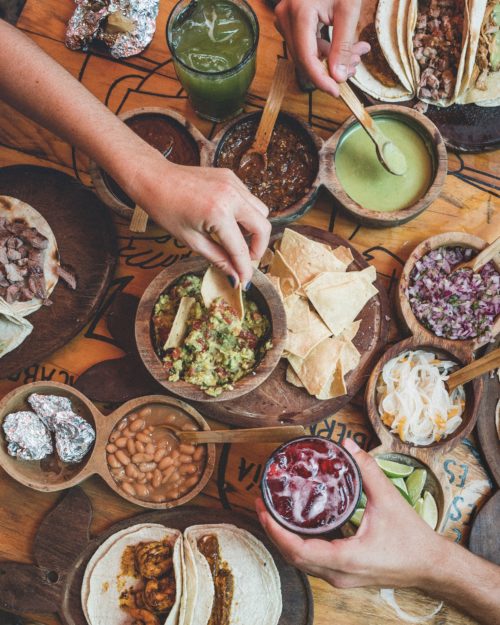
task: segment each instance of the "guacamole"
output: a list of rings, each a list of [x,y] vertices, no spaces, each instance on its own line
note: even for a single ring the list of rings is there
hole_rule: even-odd
[[[235,382],[250,372],[271,346],[269,339],[270,327],[269,320],[261,314],[255,302],[243,295],[245,315],[241,322],[235,311],[221,298],[216,298],[208,309],[204,306],[200,291],[202,278],[193,274],[184,275],[167,293],[162,294],[155,305],[152,321],[156,350],[163,362],[168,381],[174,382],[181,379],[200,387],[206,394],[217,397],[225,390],[231,390]],[[190,310],[187,325],[187,330],[182,346],[165,350],[163,346],[168,338],[180,301],[182,297],[192,297],[196,300]]]

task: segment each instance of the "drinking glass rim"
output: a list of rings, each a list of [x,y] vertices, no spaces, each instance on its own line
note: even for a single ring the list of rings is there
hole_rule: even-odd
[[[255,28],[251,27],[254,32],[254,40],[252,45],[239,63],[233,67],[225,70],[214,72],[209,72],[196,69],[183,62],[176,54],[170,35],[171,31],[170,27],[172,23],[175,10],[180,5],[187,0],[178,0],[171,12],[168,19],[166,27],[166,34],[167,44],[173,59],[186,69],[196,74],[203,76],[219,77],[223,75],[228,75],[237,72],[255,54],[258,43],[260,34],[260,29],[257,15],[249,3],[245,0],[238,0],[241,4],[245,6],[254,19],[255,24]],[[228,2],[237,5],[233,0],[225,0]],[[196,2],[196,0],[191,0],[191,2]]]

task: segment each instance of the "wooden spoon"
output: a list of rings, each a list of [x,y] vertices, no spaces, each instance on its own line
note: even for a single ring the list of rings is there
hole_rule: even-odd
[[[249,149],[244,152],[240,160],[239,169],[247,168],[251,165],[257,169],[264,170],[267,166],[267,150],[278,114],[291,77],[293,73],[293,67],[291,63],[284,58],[280,58],[277,64],[270,90],[260,121],[254,141]]]
[[[464,367],[452,373],[446,382],[446,386],[450,392],[458,386],[466,383],[481,375],[499,367],[500,367],[500,348],[497,348],[486,355],[476,360]]]
[[[298,425],[296,426],[289,426],[267,427],[245,429],[225,430],[197,431],[182,431],[176,433],[182,443],[247,443],[284,442],[305,435],[304,426]]]
[[[481,252],[476,256],[470,260],[461,263],[454,268],[451,273],[464,269],[470,269],[474,272],[478,271],[498,254],[500,254],[500,237],[499,237],[489,245]]]

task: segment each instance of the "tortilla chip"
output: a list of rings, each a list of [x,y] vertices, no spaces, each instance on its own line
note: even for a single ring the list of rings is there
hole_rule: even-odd
[[[341,361],[340,360],[336,367],[320,393],[316,395],[316,398],[320,400],[327,400],[347,394],[347,390],[344,379],[344,373]]]
[[[337,248],[331,249],[331,253],[341,262],[345,265],[347,269],[354,259],[352,253],[350,249],[344,246],[338,246]]]
[[[356,320],[358,321],[355,321],[344,329],[341,335],[341,337],[342,337],[350,341],[353,341],[358,331],[361,324],[361,320]]]
[[[299,388],[303,388],[304,386],[299,378],[291,366],[289,364],[286,370],[286,381],[295,386]]]
[[[271,282],[278,293],[282,301],[285,299],[281,290],[280,279],[279,277],[268,274],[266,276],[270,281]]]
[[[192,307],[196,300],[194,297],[182,297],[179,304],[168,338],[163,347],[164,350],[175,347],[180,347],[185,336],[190,312]]]
[[[269,274],[280,278],[280,287],[284,297],[296,292],[299,286],[299,281],[297,276],[294,271],[283,257],[280,251],[276,251],[269,268]]]
[[[311,395],[319,395],[332,375],[332,373],[336,368],[341,355],[342,342],[334,338],[328,337],[322,341],[310,351],[307,357],[303,359],[293,355],[289,355],[288,360],[295,372]]]
[[[309,302],[305,299],[294,294],[285,299],[285,308],[287,316],[288,335],[284,350],[299,357],[305,358],[314,347],[321,341],[330,335],[330,331],[315,311],[311,310]]]
[[[268,267],[272,262],[274,256],[274,252],[269,248],[266,248],[266,249],[260,261],[259,265],[260,269]]]
[[[281,242],[280,252],[290,268],[293,270],[301,286],[320,273],[325,272],[345,272],[347,265],[333,254],[331,249],[323,244],[308,238],[290,229],[285,229]]]
[[[237,288],[232,288],[226,275],[214,266],[210,266],[207,270],[203,278],[201,288],[201,293],[205,306],[208,308],[214,300],[220,297],[226,301],[235,311],[240,320],[244,318],[244,309],[241,285],[240,283]]]
[[[360,361],[361,357],[360,353],[350,340],[343,340],[343,345],[340,360],[342,366],[343,374],[344,375],[355,369],[358,365]]]
[[[371,284],[370,280],[373,272],[364,270],[360,272],[349,272],[342,274],[331,272],[321,274],[305,287],[306,294],[318,313],[334,335],[338,336],[352,323],[371,297],[377,294],[378,290]]]

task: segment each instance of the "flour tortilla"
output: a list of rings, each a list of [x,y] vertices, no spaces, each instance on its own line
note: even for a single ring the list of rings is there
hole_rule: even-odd
[[[99,547],[87,565],[84,575],[81,593],[82,607],[89,625],[126,625],[132,621],[127,612],[120,608],[119,598],[122,591],[137,584],[137,578],[121,575],[121,559],[126,547],[149,541],[159,541],[169,538],[174,542],[173,561],[177,592],[176,601],[167,618],[164,625],[178,625],[178,621],[181,598],[181,591],[183,582],[182,573],[183,545],[180,530],[170,529],[158,524],[139,524],[126,529],[111,536]]]
[[[12,315],[10,306],[0,298],[0,358],[16,348],[29,336],[33,329],[33,325],[21,316],[16,316]]]
[[[211,305],[214,300],[220,297],[228,303],[236,312],[241,321],[244,316],[244,310],[241,283],[236,288],[232,288],[226,275],[214,266],[210,266],[207,270],[203,278],[201,288],[201,293],[204,303],[207,308]]]
[[[165,350],[176,347],[180,347],[186,334],[188,319],[189,321],[189,315],[192,307],[196,301],[196,299],[192,297],[182,297],[177,311],[168,337],[163,348]]]
[[[47,248],[43,250],[44,254],[44,267],[45,286],[48,298],[54,289],[58,281],[59,277],[57,271],[59,264],[59,254],[55,237],[53,232],[45,218],[34,208],[28,204],[18,199],[4,195],[0,195],[0,217],[4,217],[10,222],[18,220],[24,220],[28,226],[36,228],[41,234],[47,238],[48,242]],[[31,314],[37,310],[42,306],[42,302],[39,298],[35,298],[27,302],[16,302],[9,304],[1,297],[0,301],[8,306],[12,315],[25,317]]]
[[[185,530],[186,572],[188,606],[179,625],[207,625],[211,612],[214,595],[214,586],[208,563],[197,547],[197,540],[208,534],[215,534],[218,540],[222,559],[228,563],[234,577],[234,593],[231,608],[230,625],[277,625],[282,611],[282,600],[280,576],[272,557],[263,544],[250,533],[233,525],[223,524],[193,526]]]

